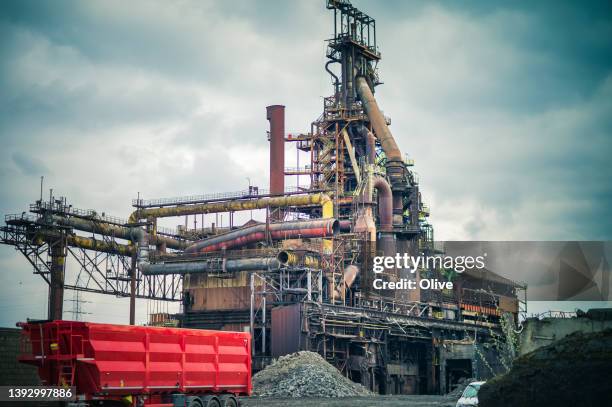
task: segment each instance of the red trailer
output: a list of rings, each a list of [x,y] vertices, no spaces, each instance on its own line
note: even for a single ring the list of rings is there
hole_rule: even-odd
[[[115,325],[73,321],[19,323],[23,329],[24,349],[19,361],[37,366],[43,386],[76,386],[80,406],[99,405],[116,405],[119,401],[124,405],[158,407],[237,407],[237,396],[251,394],[251,339],[249,333],[156,327]]]

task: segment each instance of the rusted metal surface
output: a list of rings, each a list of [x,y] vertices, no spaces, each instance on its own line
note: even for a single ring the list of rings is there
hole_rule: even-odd
[[[384,116],[379,107],[367,81],[364,77],[358,77],[356,81],[357,85],[357,91],[362,102],[365,111],[370,121],[383,150],[389,161],[402,161],[402,154],[392,134],[388,127]]]
[[[301,319],[300,304],[294,304],[286,306],[276,307],[271,310],[271,357],[277,357],[298,351],[300,348],[301,324]]]
[[[275,240],[298,238],[316,238],[332,236],[337,233],[339,229],[339,222],[333,218],[302,221],[286,222],[270,224],[259,224],[234,231],[197,242],[187,248],[186,252],[190,253],[199,252],[207,252],[240,247],[261,241],[265,241],[268,238]]]
[[[340,232],[350,232],[351,230],[351,221],[349,220],[340,220],[339,222]]]
[[[375,162],[376,156],[375,141],[375,137],[372,132],[368,131],[367,133],[366,144],[366,153],[367,159],[369,164],[374,164]]]
[[[320,260],[318,256],[312,253],[308,253],[303,251],[295,251],[285,250],[280,252],[277,256],[278,261],[282,264],[288,266],[302,266],[310,268],[319,269],[320,267]]]
[[[110,236],[126,240],[137,241],[139,232],[134,228],[126,227],[94,220],[89,220],[73,217],[64,217],[55,215],[51,219],[59,225],[69,227],[77,230],[94,233],[106,236]],[[150,243],[157,244],[163,244],[172,249],[183,249],[189,244],[187,242],[160,235],[149,236]]]
[[[270,125],[269,135],[270,143],[270,193],[273,195],[282,195],[284,192],[284,175],[285,151],[284,147],[285,127],[285,106],[281,105],[272,105],[267,107],[267,119]]]
[[[228,260],[221,258],[216,258],[202,261],[186,262],[160,263],[154,264],[146,263],[141,265],[141,270],[144,275],[188,274],[215,272],[226,272],[228,273],[240,271],[261,270],[278,270],[282,265],[280,261],[275,257],[259,257],[255,258],[234,259]]]
[[[190,215],[227,212],[252,210],[270,208],[278,208],[301,207],[315,205],[321,205],[324,213],[326,213],[326,208],[330,205],[333,215],[333,206],[328,195],[321,193],[314,193],[306,195],[292,195],[260,198],[233,200],[200,204],[180,205],[172,207],[154,208],[140,209],[135,211],[130,215],[129,222],[135,223],[142,219],[151,219],[167,217],[174,217]],[[323,216],[330,217],[334,215]]]
[[[393,224],[393,212],[392,193],[388,182],[383,178],[379,176],[375,176],[372,180],[373,188],[378,191],[378,209],[380,221],[380,230],[387,232],[392,230]]]
[[[48,318],[51,320],[62,319],[64,296],[66,248],[65,239],[60,239],[50,247],[51,253],[50,281]]]
[[[225,287],[203,288],[197,288],[188,290],[193,301],[190,310],[194,311],[203,310],[237,310],[241,309],[246,310],[250,308],[250,290],[248,286],[241,287]]]

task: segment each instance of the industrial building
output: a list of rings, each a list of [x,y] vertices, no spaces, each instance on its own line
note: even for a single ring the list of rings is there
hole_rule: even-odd
[[[65,198],[41,197],[24,213],[6,216],[1,243],[12,245],[23,254],[49,286],[49,319],[62,319],[65,289],[69,289],[130,297],[130,323],[135,323],[135,304],[140,298],[182,302],[180,315],[152,315],[152,324],[177,324],[184,327],[244,331],[253,333],[253,370],[261,369],[273,358],[299,350],[316,351],[348,377],[382,394],[431,394],[447,392],[462,377],[488,378],[504,369],[505,328],[517,322],[522,303],[519,293],[524,287],[489,270],[452,273],[440,268],[423,268],[414,273],[399,269],[385,270],[385,280],[436,278],[455,281],[453,290],[373,290],[372,264],[374,256],[401,253],[436,256],[443,253],[434,245],[433,226],[428,222],[429,208],[424,204],[412,161],[405,158],[390,129],[391,119],[384,116],[373,93],[380,82],[377,66],[381,58],[374,19],[355,8],[348,0],[327,0],[327,7],[333,15],[333,36],[327,41],[325,69],[333,81],[332,95],[323,99],[323,111],[302,134],[285,133],[285,105],[268,106],[270,161],[269,190],[250,187],[248,191],[158,199],[134,198],[130,219],[118,219],[98,211],[74,209]],[[175,231],[157,225],[160,219],[197,217],[206,214],[224,214],[230,225],[221,228],[214,222],[190,229],[187,222]],[[287,142],[311,157],[304,167],[286,168],[284,155]],[[266,210],[265,221],[234,225],[235,211]],[[67,257],[81,266],[76,278],[66,280]],[[302,187],[287,187],[285,181],[295,176],[310,180]]]

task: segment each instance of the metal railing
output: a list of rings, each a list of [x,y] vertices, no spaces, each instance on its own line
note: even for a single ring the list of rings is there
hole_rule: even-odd
[[[253,187],[249,190],[246,190],[197,195],[193,195],[176,197],[151,199],[132,199],[132,206],[137,208],[158,207],[202,203],[235,199],[246,199],[270,196],[270,190]],[[312,193],[317,192],[322,192],[319,190],[310,190],[303,187],[290,186],[285,188],[284,195]]]
[[[20,214],[9,214],[5,215],[5,223],[9,224],[12,223],[16,223],[16,221],[22,221],[35,223],[38,219],[36,216],[26,213],[22,213]]]
[[[82,209],[74,207],[71,205],[66,205],[49,202],[38,201],[35,203],[30,205],[30,211],[34,213],[50,212],[54,213],[68,215],[88,219],[97,220],[108,223],[119,225],[124,225],[127,223],[126,219],[100,213],[92,209]]]
[[[287,167],[284,169],[285,175],[307,175],[312,173],[312,169],[310,165],[306,165],[305,167]]]

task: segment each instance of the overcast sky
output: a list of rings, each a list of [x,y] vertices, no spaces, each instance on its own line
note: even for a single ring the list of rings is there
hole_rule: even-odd
[[[323,96],[331,94],[330,78],[323,70],[325,43],[332,30],[331,14],[322,1],[237,1],[5,1],[0,3],[0,214],[23,212],[39,193],[39,176],[45,175],[45,188],[52,188],[76,207],[91,208],[127,218],[138,191],[146,198],[241,190],[250,182],[267,188],[268,172],[265,105],[287,105],[287,131],[306,131],[321,112]],[[377,20],[382,86],[376,89],[378,102],[392,121],[392,130],[402,150],[416,160],[424,200],[430,205],[437,239],[522,240],[612,240],[612,14],[610,2],[536,2],[425,2],[354,0],[354,4]],[[0,248],[0,325],[13,325],[17,319],[46,316],[46,288],[41,279],[32,275],[26,260],[9,246]],[[127,323],[126,299],[84,297],[97,303],[84,305],[94,320]],[[145,318],[145,301],[139,302],[139,319]],[[288,154],[289,165],[296,158],[293,152]]]

